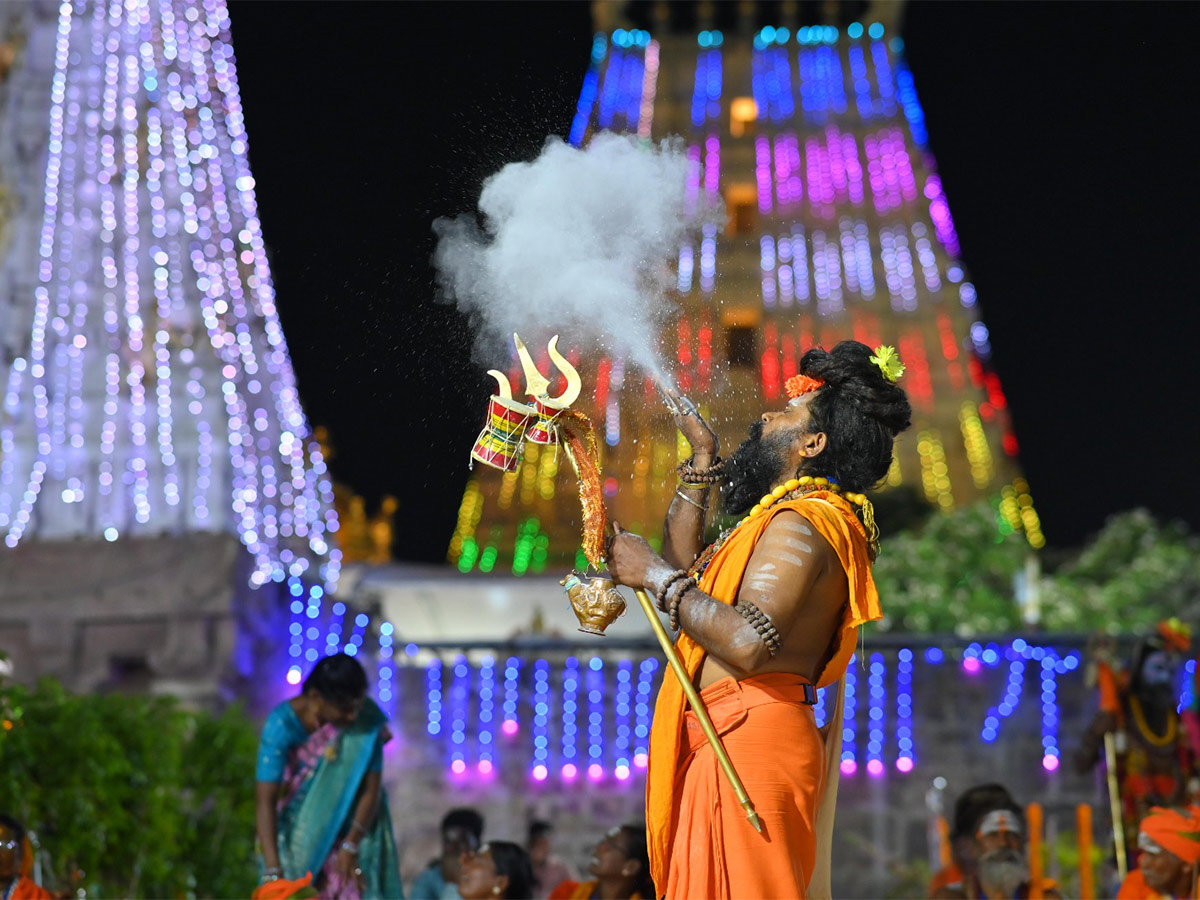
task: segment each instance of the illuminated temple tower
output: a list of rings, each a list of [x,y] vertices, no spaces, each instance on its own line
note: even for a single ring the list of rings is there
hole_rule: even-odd
[[[330,536],[338,527],[325,465],[302,408],[279,320],[257,204],[224,0],[76,0],[59,4],[5,4],[0,34],[9,62],[0,81],[0,178],[9,201],[0,211],[0,358],[4,389],[0,434],[0,588],[6,603],[22,605],[28,626],[0,635],[24,675],[49,671],[91,687],[114,658],[134,658],[151,671],[222,668],[232,654],[229,620],[265,604],[293,610],[291,665],[316,658],[316,642],[296,621],[321,617],[322,599],[337,583],[340,555]]]
[[[834,24],[744,22],[724,32],[705,20],[703,3],[698,25],[671,29],[660,6],[656,32],[613,25],[597,32],[569,139],[578,146],[600,129],[632,133],[647,141],[682,134],[691,164],[687,190],[723,198],[729,219],[678,250],[676,299],[683,313],[662,342],[682,389],[707,404],[728,454],[759,410],[784,403],[783,384],[806,349],[847,339],[895,345],[909,370],[903,382],[914,406],[914,427],[901,438],[885,489],[911,484],[934,506],[946,509],[984,497],[1000,499],[1001,527],[1022,531],[1036,548],[1044,539],[1016,459],[1017,448],[974,287],[962,260],[954,223],[927,141],[924,118],[900,39],[869,11],[859,21]],[[531,446],[517,473],[475,472],[468,483],[449,555],[460,569],[538,571],[575,554],[577,510],[556,491],[573,492],[554,455]],[[679,454],[669,421],[647,380],[617,359],[602,359],[584,373],[584,384],[596,386],[591,404],[580,403],[604,431],[604,468],[609,506],[619,521],[656,539]],[[739,4],[739,14],[753,13],[753,4]]]

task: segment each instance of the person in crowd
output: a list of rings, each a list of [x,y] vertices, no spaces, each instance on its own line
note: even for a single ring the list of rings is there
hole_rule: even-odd
[[[7,900],[51,900],[55,895],[35,883],[29,876],[31,857],[27,852],[28,847],[25,828],[15,819],[7,815],[0,814],[0,895]]]
[[[571,868],[552,852],[552,842],[553,826],[547,821],[537,820],[530,823],[526,847],[530,857],[534,880],[533,897],[537,900],[544,900],[553,887],[574,877]]]
[[[951,832],[949,836],[951,864],[935,873],[928,887],[927,896],[933,898],[945,887],[960,888],[964,881],[974,876],[976,869],[976,843],[973,829],[976,822],[987,812],[998,807],[1013,806],[1015,802],[1006,788],[996,783],[988,783],[973,787],[963,792],[956,801]]]
[[[966,898],[970,900],[1023,900],[1030,895],[1030,870],[1026,853],[1026,828],[1024,814],[1016,803],[1007,803],[984,812],[974,826],[976,867],[974,876],[966,879],[957,887],[943,887],[934,896],[938,898]],[[1049,900],[1062,897],[1052,879],[1042,879],[1040,896]]]
[[[479,850],[485,821],[479,811],[469,808],[457,808],[451,810],[443,817],[440,830],[441,838],[441,853],[418,877],[411,890],[411,900],[458,900],[459,894],[457,885],[463,856]]]
[[[1082,773],[1101,766],[1105,758],[1105,735],[1113,734],[1115,773],[1119,789],[1128,865],[1135,866],[1139,824],[1153,807],[1169,807],[1189,803],[1198,777],[1197,755],[1200,750],[1189,737],[1196,731],[1194,710],[1179,714],[1177,690],[1179,671],[1191,646],[1190,628],[1176,618],[1158,624],[1155,634],[1138,641],[1124,669],[1118,666],[1111,650],[1100,644],[1094,654],[1100,707],[1074,756],[1077,769]]]
[[[463,853],[458,880],[458,890],[463,900],[529,900],[532,895],[532,870],[528,853],[519,844],[503,841],[491,841],[475,851]]]
[[[583,882],[563,881],[550,893],[550,900],[655,900],[655,889],[650,874],[645,825],[628,824],[610,830],[596,846],[589,868],[592,879]]]
[[[1197,878],[1200,873],[1200,808],[1193,806],[1184,810],[1156,808],[1139,823],[1138,842],[1138,867],[1130,871],[1120,887],[1117,900],[1163,900],[1170,898],[1194,900],[1197,896]]]
[[[313,886],[323,898],[402,898],[396,848],[382,782],[382,746],[390,737],[383,712],[366,696],[367,680],[362,666],[351,656],[338,654],[325,657],[312,668],[299,695],[281,703],[269,713],[262,731],[257,761],[256,822],[264,882],[301,880],[311,872]]]

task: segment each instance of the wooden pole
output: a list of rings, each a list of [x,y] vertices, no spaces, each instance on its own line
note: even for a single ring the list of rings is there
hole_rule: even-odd
[[[1115,743],[1115,735],[1111,732],[1105,732],[1104,741],[1106,764],[1106,780],[1108,788],[1110,811],[1114,846],[1119,879],[1122,883],[1128,874],[1127,863],[1127,854],[1119,788],[1117,776],[1117,765]]]
[[[717,757],[723,771],[730,783],[752,826],[761,834],[764,830],[761,821],[726,751],[689,674],[683,666],[653,603],[644,590],[636,589],[634,592],[655,634],[671,667],[683,688],[686,697]]]
[[[1042,838],[1043,810],[1041,805],[1037,803],[1030,803],[1025,811],[1029,833],[1028,850],[1030,879],[1028,896],[1029,900],[1042,900],[1043,896],[1042,887],[1043,874],[1042,851]]]
[[[1092,810],[1090,804],[1082,803],[1077,806],[1076,812],[1077,841],[1079,856],[1079,888],[1081,900],[1095,900],[1094,876],[1091,858],[1092,846]]]

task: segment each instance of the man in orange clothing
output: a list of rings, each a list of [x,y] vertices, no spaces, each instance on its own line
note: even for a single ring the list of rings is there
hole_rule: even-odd
[[[1155,808],[1140,822],[1138,837],[1138,867],[1130,872],[1122,884],[1117,896],[1119,900],[1148,900],[1196,898],[1196,882],[1200,868],[1200,808],[1193,806],[1183,812],[1173,809]]]
[[[29,872],[32,868],[32,855],[28,853],[28,844],[24,827],[14,819],[6,815],[0,815],[0,896],[14,900],[50,900],[54,895],[37,884],[29,876]]]
[[[829,896],[828,856],[841,734],[840,686],[830,694],[831,727],[818,731],[812,711],[817,689],[839,683],[854,649],[858,625],[881,616],[870,568],[877,537],[870,505],[860,493],[882,480],[891,464],[894,438],[909,425],[911,410],[905,394],[894,382],[903,370],[892,349],[846,341],[827,352],[816,348],[803,355],[799,375],[788,381],[789,406],[764,415],[724,469],[717,457],[717,438],[687,401],[678,397],[676,422],[695,453],[680,469],[680,485],[666,518],[662,557],[641,538],[618,529],[609,550],[609,566],[616,581],[652,592],[680,634],[676,647],[765,826],[760,835],[748,821],[670,670],[664,679],[653,720],[647,790],[649,857],[658,893],[672,899]],[[700,554],[708,488],[721,482],[723,508],[732,513],[750,512],[741,523]]]

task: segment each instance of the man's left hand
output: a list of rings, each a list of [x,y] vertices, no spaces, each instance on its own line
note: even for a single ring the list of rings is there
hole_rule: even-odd
[[[645,588],[657,568],[672,571],[665,561],[654,551],[643,537],[624,530],[614,521],[615,533],[608,546],[607,563],[610,572],[615,582],[637,589]]]

